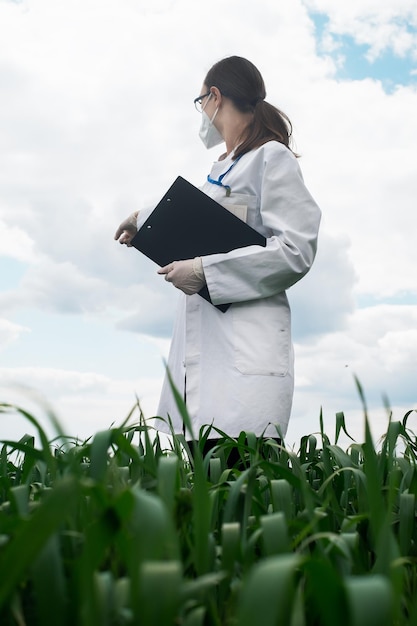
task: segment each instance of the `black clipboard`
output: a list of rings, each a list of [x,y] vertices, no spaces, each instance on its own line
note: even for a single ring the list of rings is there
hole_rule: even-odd
[[[173,261],[191,259],[197,256],[228,252],[234,249],[254,245],[266,246],[266,238],[196,187],[179,175],[131,241],[131,245],[162,267]],[[206,285],[198,294],[209,302],[212,302]],[[227,310],[230,304],[214,305],[223,312]]]

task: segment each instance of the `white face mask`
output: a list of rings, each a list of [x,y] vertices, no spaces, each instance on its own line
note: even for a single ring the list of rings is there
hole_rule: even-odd
[[[209,149],[223,142],[224,140],[222,136],[213,123],[219,109],[217,108],[212,118],[210,119],[203,109],[202,113],[202,117],[199,135],[206,148]],[[209,97],[206,103],[207,104]]]

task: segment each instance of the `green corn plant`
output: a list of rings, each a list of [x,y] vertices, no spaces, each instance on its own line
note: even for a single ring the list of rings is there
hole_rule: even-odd
[[[375,446],[370,432],[364,395],[365,441],[353,442],[344,450],[337,443],[342,432],[349,437],[343,412],[336,415],[334,444],[325,433],[322,413],[319,417],[320,433],[302,436],[298,451],[288,449],[279,433],[281,443],[246,432],[234,438],[209,426],[194,434],[184,401],[172,387],[186,428],[194,442],[189,448],[183,435],[172,434],[166,451],[157,434],[145,419],[138,402],[121,425],[97,433],[84,442],[57,432],[59,436],[49,441],[37,418],[14,405],[0,404],[3,415],[19,413],[37,428],[37,438],[26,434],[18,441],[3,441],[0,451],[0,626],[80,625],[243,626],[262,625],[315,626],[409,625],[417,621],[417,529],[416,520],[417,472],[417,440],[409,427],[411,411],[399,423],[390,419],[385,437]],[[204,443],[214,430],[220,439],[217,448],[204,455]],[[233,467],[229,465],[230,449],[237,448],[240,459]]]

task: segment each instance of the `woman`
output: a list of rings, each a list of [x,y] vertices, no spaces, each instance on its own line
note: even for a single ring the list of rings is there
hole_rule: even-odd
[[[275,437],[285,435],[290,415],[294,384],[290,316],[286,290],[303,277],[310,268],[315,257],[320,211],[304,184],[296,156],[290,149],[291,124],[284,114],[267,102],[264,82],[257,68],[245,58],[234,56],[219,61],[209,70],[195,104],[202,114],[200,137],[208,149],[224,141],[226,150],[213,165],[202,190],[234,213],[267,238],[266,247],[251,246],[224,253],[173,262],[157,271],[182,292],[175,324],[168,364],[174,383],[185,399],[195,433],[204,425],[212,424],[234,438],[242,431]],[[183,433],[183,425],[167,380],[165,380],[157,416],[171,419],[176,433]],[[133,235],[150,214],[142,211],[138,217],[135,213],[119,226],[114,238],[129,245]],[[233,303],[224,313],[196,294],[206,283],[213,304]],[[213,428],[209,436],[220,437]],[[169,432],[162,421],[160,429]]]

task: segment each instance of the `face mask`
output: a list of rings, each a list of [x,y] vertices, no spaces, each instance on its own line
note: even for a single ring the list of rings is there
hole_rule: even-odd
[[[199,135],[206,148],[209,149],[223,142],[224,140],[220,133],[214,125],[213,123],[219,109],[217,108],[212,118],[210,119],[203,109],[202,113],[202,117]]]

